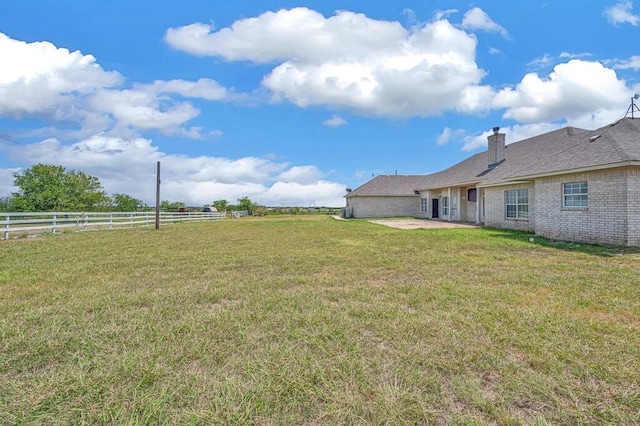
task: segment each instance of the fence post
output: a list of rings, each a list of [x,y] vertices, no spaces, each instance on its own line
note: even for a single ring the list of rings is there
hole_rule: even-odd
[[[87,213],[83,213],[83,229],[86,231],[88,228],[88,215]]]
[[[112,229],[113,227],[113,213],[110,213],[109,229]]]
[[[52,220],[52,233],[54,233],[55,234],[57,230],[56,227],[56,221],[57,217],[54,213]]]
[[[4,239],[7,240],[9,239],[9,225],[10,217],[11,216],[7,215],[5,217],[5,228]]]

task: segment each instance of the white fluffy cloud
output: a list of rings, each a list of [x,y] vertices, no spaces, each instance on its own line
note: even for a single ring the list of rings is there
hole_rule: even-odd
[[[61,114],[61,109],[68,108],[64,118],[73,110],[73,94],[86,94],[102,88],[116,86],[123,82],[120,73],[103,71],[92,55],[84,55],[78,51],[71,52],[63,48],[59,48],[48,42],[40,42],[28,43],[12,39],[0,32],[0,56],[4,65],[0,67],[0,117],[4,115],[18,116],[26,114],[42,113]]]
[[[481,30],[483,31],[500,33],[504,37],[508,37],[508,33],[506,29],[492,20],[487,13],[478,7],[474,7],[465,13],[461,26],[468,30]]]
[[[127,193],[150,204],[154,203],[156,162],[161,160],[162,187],[160,196],[164,199],[186,202],[191,205],[203,205],[218,199],[225,199],[232,202],[243,195],[267,205],[290,205],[307,206],[313,203],[318,206],[342,206],[345,185],[323,179],[323,173],[314,166],[293,166],[289,164],[256,157],[233,159],[205,156],[194,157],[163,153],[147,139],[139,137],[130,139],[99,135],[84,140],[68,146],[55,139],[46,139],[38,143],[18,145],[8,145],[3,148],[10,156],[28,164],[49,163],[53,157],[58,164],[71,169],[77,169],[99,178],[108,193]],[[10,192],[12,179],[8,178],[15,169],[0,169],[0,196]]]
[[[501,127],[500,132],[506,134],[506,143],[508,144],[516,142],[561,128],[563,125],[550,123],[536,123],[532,124],[516,125],[508,127]],[[472,151],[479,148],[483,148],[487,146],[487,137],[494,133],[490,128],[479,135],[471,134],[464,130],[459,129],[455,131],[456,138],[454,140],[461,142],[463,151]]]
[[[276,179],[285,183],[293,183],[306,185],[311,184],[318,181],[322,179],[322,173],[317,167],[313,166],[294,166],[282,173]]]
[[[615,61],[615,68],[620,69],[631,69],[635,71],[640,70],[640,56],[636,55],[635,55],[626,60],[623,60]]]
[[[0,32],[0,57],[7,66],[0,66],[0,117],[35,115],[51,120],[77,124],[86,134],[116,129],[128,129],[136,131],[156,129],[166,134],[200,139],[214,136],[221,131],[209,131],[196,127],[185,127],[185,123],[199,115],[200,111],[188,102],[174,100],[171,95],[217,101],[239,96],[220,85],[214,80],[203,78],[193,82],[183,80],[159,81],[148,84],[134,84],[132,89],[121,89],[124,79],[118,72],[103,70],[92,55],[83,55],[80,51],[71,52],[47,42],[28,43],[13,39]]]
[[[136,129],[144,130],[155,129],[170,131],[199,115],[199,110],[189,103],[171,103],[167,108],[161,108],[161,99],[151,91],[133,90],[105,90],[98,92],[91,96],[88,102],[91,107],[96,111],[107,113],[114,117],[121,126],[130,126]]]
[[[465,93],[478,86],[485,73],[476,65],[475,56],[477,41],[475,36],[455,27],[446,20],[440,20],[407,30],[397,22],[375,20],[358,13],[340,11],[328,18],[306,7],[265,13],[257,17],[238,20],[230,27],[215,31],[211,25],[197,23],[168,30],[164,39],[174,48],[196,55],[218,56],[230,61],[246,60],[258,63],[278,63],[261,83],[279,99],[287,100],[298,106],[322,105],[351,109],[363,114],[397,117],[402,116],[428,116],[452,109],[468,110],[472,104],[464,101]],[[489,103],[488,99],[481,104],[483,108]]]
[[[199,98],[209,100],[223,100],[229,97],[230,94],[228,89],[222,86],[213,79],[202,78],[194,82],[179,79],[167,81],[158,80],[148,85],[135,85],[137,89],[148,91],[159,94],[166,93],[174,93],[189,98]]]
[[[332,117],[322,122],[323,125],[328,127],[335,128],[346,125],[347,121],[343,118],[339,116],[335,115],[332,116]]]
[[[466,12],[459,27],[452,24],[446,18],[458,10],[438,12],[434,21],[405,28],[400,23],[372,19],[362,14],[339,10],[330,18],[310,9],[300,7],[238,20],[229,27],[216,30],[212,25],[197,23],[168,30],[164,38],[172,47],[195,55],[220,57],[226,60],[273,64],[271,70],[263,78],[262,85],[272,93],[275,99],[288,101],[300,107],[319,105],[350,110],[365,115],[392,117],[432,116],[448,111],[476,114],[504,108],[504,118],[526,123],[542,122],[589,123],[593,126],[604,124],[600,120],[615,120],[629,89],[624,81],[618,78],[614,70],[596,62],[576,59],[589,54],[572,55],[564,51],[559,57],[569,62],[557,64],[547,77],[530,72],[514,87],[495,89],[481,83],[486,71],[479,68],[475,60],[477,40],[475,35],[465,31],[490,31],[508,37],[507,30],[496,22],[482,9],[475,7]],[[622,2],[608,10],[607,14],[621,22],[634,23],[630,2]],[[535,67],[551,67],[555,58],[547,54],[528,63]],[[635,57],[615,65],[620,69],[638,69],[638,61]],[[340,120],[326,120],[325,125],[339,124]]]
[[[494,99],[494,108],[506,108],[504,117],[527,123],[538,122],[550,122],[564,119],[568,121],[575,120],[598,111],[616,111],[620,114],[621,103],[627,99],[629,90],[624,81],[620,80],[613,69],[607,68],[600,63],[580,60],[572,60],[566,63],[556,65],[547,78],[543,78],[535,73],[527,74],[515,88],[505,88],[498,92]]]
[[[640,16],[632,13],[633,6],[632,1],[628,0],[629,1],[621,1],[614,5],[605,9],[603,13],[607,20],[612,24],[617,26],[618,24],[628,23],[634,26],[638,26],[640,22]]]

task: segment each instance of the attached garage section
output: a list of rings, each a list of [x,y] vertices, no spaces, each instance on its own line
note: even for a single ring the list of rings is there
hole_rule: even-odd
[[[425,185],[426,176],[408,175],[380,175],[346,195],[346,217],[361,218],[386,217],[409,216],[420,216],[420,195],[417,189]]]
[[[374,197],[363,196],[361,197],[350,197],[347,201],[347,208],[350,214],[350,217],[357,218],[387,217],[410,216],[417,216],[419,211],[419,196],[405,197],[398,196]]]

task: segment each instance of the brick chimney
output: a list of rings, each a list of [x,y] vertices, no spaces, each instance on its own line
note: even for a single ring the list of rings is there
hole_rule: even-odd
[[[500,128],[494,126],[492,135],[488,136],[488,167],[491,168],[496,166],[505,159],[504,153],[505,145],[505,133],[499,133]]]

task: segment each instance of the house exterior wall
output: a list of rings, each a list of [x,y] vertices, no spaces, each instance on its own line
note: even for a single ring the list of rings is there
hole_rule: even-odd
[[[532,182],[531,184],[526,184],[508,185],[496,187],[490,187],[484,188],[485,215],[484,220],[485,226],[493,227],[503,229],[507,229],[529,231],[533,232],[535,230],[536,222],[535,218],[536,206],[535,200],[536,190]],[[505,209],[505,191],[510,190],[519,190],[522,189],[528,189],[529,215],[529,219],[507,219]]]
[[[356,197],[349,197],[347,203],[347,208],[349,208],[351,213],[351,217],[356,218],[379,217],[414,216],[418,216],[420,209],[420,198],[416,196],[397,196],[377,197],[360,196]]]
[[[633,246],[640,246],[640,168],[629,168],[628,173],[628,198],[627,202],[628,210],[628,245]]]
[[[431,191],[427,190],[423,191],[421,191],[420,196],[420,200],[417,202],[419,203],[418,208],[418,217],[425,218],[432,218],[432,214],[431,195],[430,196]],[[421,200],[426,198],[427,202],[427,211],[425,212],[421,211],[420,206]]]
[[[440,209],[438,218],[442,220],[476,221],[476,202],[469,202],[467,199],[467,189],[475,187],[451,187],[451,198],[449,202],[451,216],[442,215],[442,198],[450,196],[448,188],[442,188],[422,191],[420,197],[427,200],[427,212],[419,212],[417,216],[425,218],[433,218],[432,206],[432,199],[437,198],[439,202]]]
[[[468,190],[475,187],[467,187],[461,188],[461,220],[464,221],[475,222],[476,220],[477,202],[472,202],[467,199],[468,195]],[[478,190],[476,193],[476,200],[480,200],[480,195]]]
[[[460,200],[458,188],[451,188],[451,193],[449,194],[448,188],[441,188],[439,189],[433,189],[428,191],[428,199],[429,211],[427,217],[429,218],[433,218],[432,203],[432,199],[439,199],[439,206],[438,219],[443,220],[458,220]],[[443,202],[442,198],[450,196],[448,202],[448,214],[443,214]],[[454,207],[454,196],[455,198],[455,210]]]
[[[628,167],[549,177],[536,180],[536,234],[553,239],[621,245],[640,245],[640,174],[637,168]],[[587,181],[588,208],[562,208],[562,183]]]

